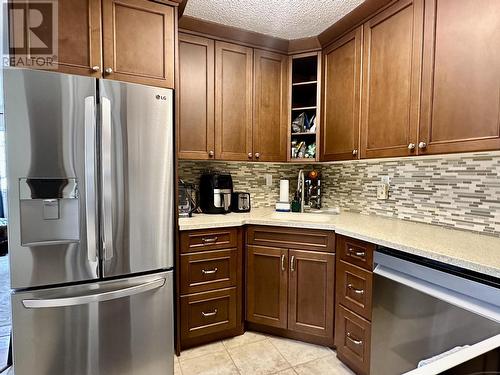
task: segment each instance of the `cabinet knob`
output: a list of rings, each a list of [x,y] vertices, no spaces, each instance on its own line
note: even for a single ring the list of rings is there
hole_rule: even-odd
[[[109,67],[105,69],[105,73],[107,74],[111,74],[113,73],[113,69]]]
[[[253,154],[252,153],[248,153],[248,158],[252,158]]]
[[[414,143],[409,143],[408,148],[410,150],[414,150],[416,146]]]
[[[94,66],[91,68],[93,72],[97,72],[100,71],[100,66]]]
[[[358,154],[358,150],[356,149],[355,148],[352,152],[352,155],[355,156]]]
[[[209,157],[213,157],[214,155],[214,151],[212,150],[211,149],[208,153]]]
[[[258,160],[260,156],[260,153],[257,152],[256,154],[255,152],[255,156]]]
[[[427,143],[422,141],[423,142],[420,142],[418,146],[420,150],[421,149],[425,149],[427,147]]]

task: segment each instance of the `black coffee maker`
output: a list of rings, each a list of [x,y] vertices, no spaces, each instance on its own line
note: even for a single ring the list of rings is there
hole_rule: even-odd
[[[233,190],[233,185],[231,175],[217,172],[205,172],[200,178],[200,207],[204,214],[224,214],[230,212],[231,201],[231,197]]]

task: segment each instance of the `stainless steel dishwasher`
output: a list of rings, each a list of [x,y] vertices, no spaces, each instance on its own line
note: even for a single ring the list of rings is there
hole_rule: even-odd
[[[375,254],[371,358],[371,375],[389,375],[406,373],[431,375],[441,373],[451,374],[474,373],[500,373],[500,357],[499,353],[500,339],[500,284],[498,279],[416,256],[412,256],[386,248],[379,248]],[[460,363],[475,357],[475,364],[465,372],[458,370]],[[453,355],[442,354],[454,349],[457,353]],[[477,358],[482,355],[486,357],[482,360]],[[432,358],[432,361],[420,362]],[[436,359],[439,354],[442,358]]]

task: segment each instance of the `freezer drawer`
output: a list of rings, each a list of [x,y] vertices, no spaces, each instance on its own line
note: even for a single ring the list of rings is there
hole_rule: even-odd
[[[113,281],[27,292],[16,293],[12,295],[14,367],[16,375],[130,375],[173,374],[173,271]]]

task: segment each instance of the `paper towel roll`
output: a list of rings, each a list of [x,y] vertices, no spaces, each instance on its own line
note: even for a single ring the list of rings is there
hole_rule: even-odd
[[[289,202],[289,180],[280,180],[280,197],[279,201],[282,202]]]

